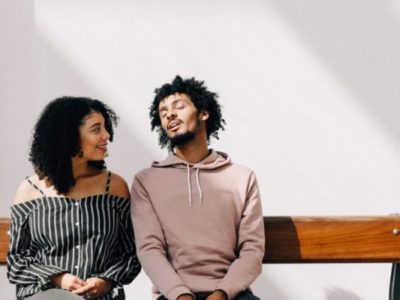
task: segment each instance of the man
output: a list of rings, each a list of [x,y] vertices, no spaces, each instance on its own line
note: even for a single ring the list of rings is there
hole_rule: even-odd
[[[218,132],[225,122],[222,117],[216,94],[208,90],[203,83],[192,78],[184,80],[177,75],[171,84],[165,84],[157,90],[150,111],[152,129],[158,130],[160,146],[167,147],[172,151],[164,161],[153,163],[151,168],[144,169],[136,175],[132,187],[132,215],[138,255],[144,269],[154,284],[154,299],[185,300],[201,299],[212,300],[235,300],[259,299],[250,292],[249,286],[261,271],[264,248],[264,232],[261,205],[255,174],[248,168],[232,163],[227,154],[209,149],[208,144],[210,137],[218,138]]]

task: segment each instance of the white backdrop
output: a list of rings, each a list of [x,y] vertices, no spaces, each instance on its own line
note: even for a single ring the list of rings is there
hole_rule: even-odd
[[[0,216],[8,216],[17,184],[32,172],[27,156],[32,127],[40,111],[49,100],[62,95],[81,95],[99,98],[107,103],[119,113],[121,120],[108,162],[109,167],[131,182],[133,174],[166,154],[158,148],[156,134],[150,132],[148,110],[155,88],[179,74],[205,80],[211,90],[218,91],[227,125],[220,141],[211,144],[214,148],[228,152],[236,162],[248,165],[256,171],[262,192],[264,215],[373,215],[399,212],[398,199],[400,192],[400,37],[400,6],[396,0],[324,0],[246,0],[161,1],[17,0],[0,0],[0,127],[1,133]],[[262,300],[380,300],[388,297],[390,264],[346,265],[317,265],[264,265],[263,273],[252,287]],[[150,283],[143,272],[127,289],[128,299],[150,299]],[[0,273],[0,288],[4,299],[13,299],[14,287],[8,284],[3,266]]]

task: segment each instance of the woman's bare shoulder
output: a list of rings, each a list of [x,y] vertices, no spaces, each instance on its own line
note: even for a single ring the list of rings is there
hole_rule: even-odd
[[[43,195],[30,183],[29,183],[27,179],[26,179],[20,183],[17,189],[16,194],[14,200],[14,204],[18,204],[21,203],[35,199],[39,198]],[[40,181],[37,175],[33,175],[27,178],[29,178],[29,179],[32,183],[38,185],[36,184]]]
[[[117,196],[124,198],[129,199],[130,197],[129,189],[127,184],[123,177],[115,173],[111,173],[110,188],[109,194]]]

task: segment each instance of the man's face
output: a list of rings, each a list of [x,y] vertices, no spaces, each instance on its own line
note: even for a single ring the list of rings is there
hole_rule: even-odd
[[[205,121],[208,117],[208,113],[206,112],[199,113],[194,104],[186,94],[177,93],[164,98],[159,105],[159,114],[161,121],[161,125],[163,129],[172,142],[177,139],[184,136],[193,137],[202,130],[205,130]],[[204,121],[204,126],[201,126],[201,121]]]

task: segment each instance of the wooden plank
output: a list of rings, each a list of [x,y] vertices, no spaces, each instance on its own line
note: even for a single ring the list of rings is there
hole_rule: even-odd
[[[400,236],[393,233],[393,229],[400,229],[400,216],[392,216],[362,217],[358,216],[344,217],[340,216],[328,217],[292,217],[288,216],[276,217],[264,217],[264,222],[266,238],[266,252],[262,263],[304,263],[321,262],[325,263],[350,262],[400,262]],[[10,218],[0,218],[0,264],[5,264],[9,241],[8,233]]]
[[[400,262],[400,235],[393,232],[400,228],[400,216],[394,216],[353,216],[345,217],[341,216],[317,217],[264,217],[264,222],[266,237],[266,252],[262,263],[296,263],[319,262],[327,263],[348,262]]]
[[[9,238],[8,234],[10,222],[10,218],[0,218],[0,265],[6,264],[6,258],[8,250],[9,242]]]

